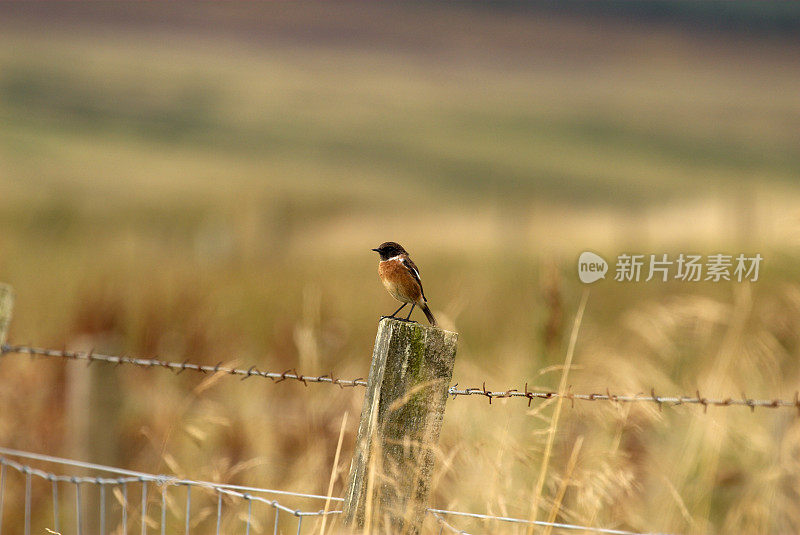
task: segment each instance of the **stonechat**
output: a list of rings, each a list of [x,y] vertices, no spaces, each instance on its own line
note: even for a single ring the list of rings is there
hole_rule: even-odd
[[[436,327],[437,323],[427,304],[427,300],[424,294],[418,268],[411,259],[407,251],[400,245],[394,242],[384,242],[379,247],[372,250],[378,253],[380,257],[378,268],[379,275],[383,284],[391,296],[404,304],[388,317],[394,318],[408,303],[413,304],[405,320],[409,321],[415,305],[420,307],[431,325]]]

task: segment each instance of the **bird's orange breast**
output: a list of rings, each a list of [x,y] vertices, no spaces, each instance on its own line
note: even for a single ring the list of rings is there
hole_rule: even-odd
[[[378,272],[382,282],[389,293],[397,300],[403,302],[419,302],[421,298],[421,291],[415,279],[407,269],[399,260],[386,260],[379,263],[378,268]]]

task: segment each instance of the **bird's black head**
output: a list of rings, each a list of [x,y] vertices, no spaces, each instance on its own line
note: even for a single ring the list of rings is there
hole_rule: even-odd
[[[372,250],[377,252],[380,256],[380,260],[386,260],[395,256],[403,254],[408,254],[402,246],[395,242],[383,242],[379,247]]]

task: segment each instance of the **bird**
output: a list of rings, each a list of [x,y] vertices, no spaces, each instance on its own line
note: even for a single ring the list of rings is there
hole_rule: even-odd
[[[402,246],[395,242],[385,242],[372,250],[378,253],[380,257],[378,272],[381,280],[388,293],[397,300],[404,304],[392,314],[382,318],[394,318],[407,304],[411,303],[412,307],[404,321],[411,321],[410,317],[415,307],[419,306],[432,326],[437,326],[437,322],[429,308],[423,289],[418,268],[411,259],[408,253]]]

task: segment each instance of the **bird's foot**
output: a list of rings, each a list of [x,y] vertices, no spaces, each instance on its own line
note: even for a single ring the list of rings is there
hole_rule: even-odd
[[[419,323],[414,320],[407,319],[399,317],[393,316],[380,316],[380,320],[387,319],[392,319],[398,321],[412,323]]]

